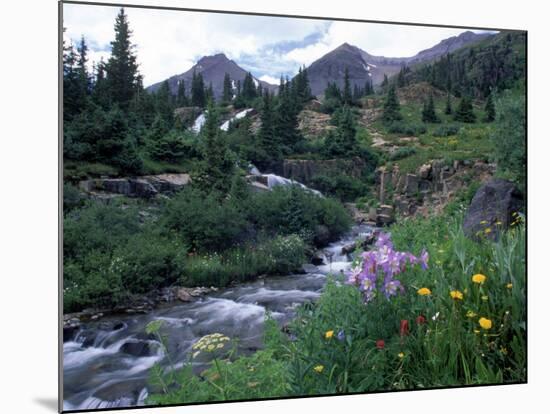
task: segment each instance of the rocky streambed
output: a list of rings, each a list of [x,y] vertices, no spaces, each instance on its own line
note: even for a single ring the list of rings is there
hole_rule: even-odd
[[[310,264],[303,267],[307,273],[262,278],[255,281],[224,289],[199,292],[175,290],[171,294],[181,295],[180,299],[167,301],[159,306],[121,313],[112,312],[101,314],[91,313],[85,317],[72,315],[67,317],[65,326],[70,327],[64,336],[63,355],[64,410],[108,408],[144,405],[149,392],[148,385],[149,371],[156,363],[165,368],[169,367],[168,358],[177,367],[181,367],[188,359],[191,346],[202,336],[217,332],[239,340],[239,350],[244,353],[250,353],[262,347],[263,327],[267,311],[282,327],[293,318],[297,307],[303,303],[316,300],[322,292],[328,274],[346,270],[350,266],[352,246],[358,238],[365,240],[371,237],[374,228],[365,225],[356,226],[344,237],[321,251],[317,258],[318,267]],[[155,320],[163,321],[161,332],[168,338],[166,352],[155,337],[145,333],[146,324]],[[197,361],[194,367],[199,372],[209,361]],[[182,301],[187,293],[190,301]]]

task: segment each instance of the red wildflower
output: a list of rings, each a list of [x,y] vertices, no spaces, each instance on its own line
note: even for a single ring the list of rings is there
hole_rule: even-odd
[[[385,345],[385,343],[383,339],[381,339],[376,341],[376,347],[379,349],[384,349]]]
[[[400,327],[400,336],[407,336],[409,333],[409,324],[408,320],[401,320]]]
[[[423,315],[419,315],[416,319],[416,323],[419,325],[421,325],[425,323],[426,323],[426,319]]]

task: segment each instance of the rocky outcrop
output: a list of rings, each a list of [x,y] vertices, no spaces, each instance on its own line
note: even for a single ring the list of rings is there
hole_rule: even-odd
[[[493,179],[480,187],[473,198],[464,218],[463,227],[464,232],[468,237],[476,239],[482,237],[488,237],[494,240],[502,230],[508,228],[515,219],[514,215],[523,210],[524,206],[524,199],[523,195],[513,183],[502,179]]]
[[[187,174],[161,174],[155,175],[136,177],[112,178],[104,178],[81,181],[79,184],[80,189],[92,195],[108,197],[108,196],[121,195],[128,197],[143,198],[150,198],[160,194],[167,194],[177,192],[190,182],[190,176]]]
[[[360,158],[357,157],[348,159],[314,160],[303,160],[285,159],[283,163],[283,168],[282,175],[287,178],[300,182],[307,185],[311,182],[312,178],[318,175],[326,175],[345,174],[354,177],[360,177],[365,166],[365,162]]]
[[[179,107],[174,110],[174,117],[180,121],[183,125],[187,126],[191,126],[197,117],[202,113],[202,109],[199,107],[190,106],[192,107]]]
[[[383,167],[379,168],[376,173],[376,185],[379,202],[384,205],[391,205],[399,215],[409,216],[417,214],[426,215],[433,211],[438,212],[462,189],[466,188],[472,177],[482,182],[488,181],[494,173],[495,165],[482,161],[464,161],[456,160],[450,163],[439,160],[432,160],[422,165],[413,172],[401,172],[397,164],[393,168]],[[383,217],[377,218],[381,213],[384,217],[386,212],[376,211],[375,221],[382,223],[390,218]]]
[[[330,124],[331,116],[311,109],[304,109],[299,113],[298,118],[298,128],[302,133],[305,136],[317,137],[324,134],[328,131],[337,128]]]

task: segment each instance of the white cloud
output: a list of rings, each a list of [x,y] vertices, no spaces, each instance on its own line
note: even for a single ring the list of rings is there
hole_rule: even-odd
[[[431,47],[443,39],[461,33],[464,29],[457,29],[334,21],[329,24],[325,21],[317,20],[258,16],[249,16],[166,10],[138,9],[127,7],[126,11],[132,31],[141,72],[144,76],[144,84],[148,85],[187,70],[202,56],[222,52],[238,63],[242,57],[244,67],[252,71],[261,79],[278,82],[280,74],[294,73],[300,65],[308,65],[344,42],[357,46],[371,54],[392,57],[412,56],[421,50]],[[91,47],[90,59],[98,60],[100,56],[106,57],[110,48],[110,42],[114,37],[114,21],[119,9],[115,7],[91,5],[64,4],[64,26],[67,30],[66,37],[76,43],[83,34]],[[319,40],[314,43],[288,51],[287,47],[275,50],[273,46],[285,42],[299,42],[313,34],[319,34]]]
[[[259,79],[266,82],[274,85],[278,85],[280,82],[280,78],[278,78],[268,75],[264,75],[260,77],[259,78]]]

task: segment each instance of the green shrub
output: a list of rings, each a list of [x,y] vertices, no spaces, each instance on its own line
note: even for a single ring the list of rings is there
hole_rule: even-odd
[[[339,174],[337,175],[317,175],[311,178],[311,186],[317,189],[326,195],[334,196],[343,201],[353,201],[358,197],[365,195],[368,191],[368,186],[362,180],[343,174]]]
[[[169,201],[161,220],[162,224],[167,230],[176,232],[190,249],[201,251],[218,251],[226,249],[236,243],[246,228],[246,221],[243,215],[230,200],[222,199],[215,193],[206,194],[193,188],[188,187],[179,192],[174,198]]]
[[[450,136],[455,135],[459,132],[460,128],[460,126],[455,124],[444,124],[446,125],[441,125],[436,128],[433,132],[432,135],[435,137],[446,137]]]
[[[413,147],[399,147],[395,152],[391,153],[388,157],[390,161],[394,161],[402,159],[410,156],[416,154],[417,150]]]
[[[426,133],[427,130],[425,125],[420,123],[416,124],[417,123],[408,123],[404,121],[394,121],[388,125],[387,130],[390,133],[409,135],[420,135]]]

